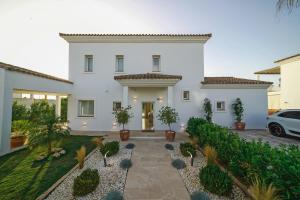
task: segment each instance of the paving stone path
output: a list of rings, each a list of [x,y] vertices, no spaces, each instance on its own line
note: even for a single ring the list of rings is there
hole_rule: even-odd
[[[137,140],[133,141],[136,146],[133,152],[132,157],[133,166],[129,170],[125,187],[124,195],[126,200],[189,200],[190,196],[179,174],[176,169],[172,167],[170,155],[164,147],[165,141],[163,140],[151,140]]]

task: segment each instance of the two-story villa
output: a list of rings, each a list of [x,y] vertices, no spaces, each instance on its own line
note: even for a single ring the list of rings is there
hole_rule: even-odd
[[[127,127],[132,130],[162,130],[166,128],[156,119],[158,111],[162,106],[167,105],[175,108],[179,114],[180,120],[173,128],[176,130],[183,129],[189,117],[203,115],[202,107],[204,98],[209,98],[213,105],[213,122],[232,128],[234,121],[231,107],[232,101],[238,97],[243,101],[245,108],[244,119],[247,128],[265,128],[267,112],[267,89],[271,83],[262,81],[236,78],[232,77],[204,77],[204,45],[212,34],[68,34],[60,33],[61,37],[69,43],[69,80],[73,82],[73,91],[69,98],[68,107],[68,119],[73,130],[88,131],[105,131],[118,130],[118,126],[115,122],[112,113],[114,109],[131,105],[134,116]]]

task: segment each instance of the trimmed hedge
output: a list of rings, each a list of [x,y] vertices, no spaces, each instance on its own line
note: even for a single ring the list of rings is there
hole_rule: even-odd
[[[232,189],[232,184],[233,184],[231,179],[226,172],[224,172],[217,166],[212,164],[208,164],[208,165],[200,170],[199,177],[201,182],[204,187],[204,188],[213,193],[219,195],[228,195],[231,193]]]
[[[184,157],[188,157],[191,155],[187,152],[190,152],[194,158],[196,154],[196,150],[194,146],[190,143],[186,142],[187,143],[180,143],[180,149],[181,153]]]
[[[268,143],[264,143],[261,141],[252,141],[250,142],[240,138],[237,134],[235,134],[226,128],[207,122],[202,124],[202,120],[199,120],[197,128],[195,132],[189,134],[199,138],[199,144],[202,148],[206,145],[209,145],[215,148],[218,154],[218,157],[221,162],[225,166],[237,177],[248,186],[252,181],[253,177],[258,176],[266,184],[271,184],[279,191],[280,199],[300,199],[300,150],[298,146],[288,145],[290,146],[283,146],[276,148],[271,147]],[[193,130],[195,130],[195,124],[193,124]]]
[[[74,196],[83,196],[88,194],[95,190],[97,186],[98,186],[100,181],[99,182],[100,176],[99,178],[98,170],[94,169],[94,170],[89,169],[85,169],[79,176],[75,178],[73,188],[73,192]]]
[[[119,152],[119,142],[117,141],[111,141],[113,142],[108,142],[103,145],[100,150],[101,154],[104,156],[106,152],[108,152],[107,156],[109,157],[113,155],[114,155]]]

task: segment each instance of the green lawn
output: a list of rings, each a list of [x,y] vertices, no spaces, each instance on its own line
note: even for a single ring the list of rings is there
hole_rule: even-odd
[[[92,137],[84,136],[69,136],[61,141],[58,145],[66,150],[68,153],[60,158],[37,163],[32,161],[42,152],[45,151],[45,147],[41,147],[33,150],[25,149],[0,157],[0,200],[12,200],[27,199],[33,200],[45,191],[74,166],[78,163],[74,158],[77,150],[79,149],[81,145],[85,145],[88,153],[92,151],[95,147],[91,142]]]

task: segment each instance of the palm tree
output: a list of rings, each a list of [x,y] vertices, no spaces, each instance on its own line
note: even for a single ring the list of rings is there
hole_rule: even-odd
[[[290,12],[295,8],[299,7],[300,5],[300,0],[278,0],[277,3],[277,10],[280,11],[285,8],[287,8],[289,11]]]

